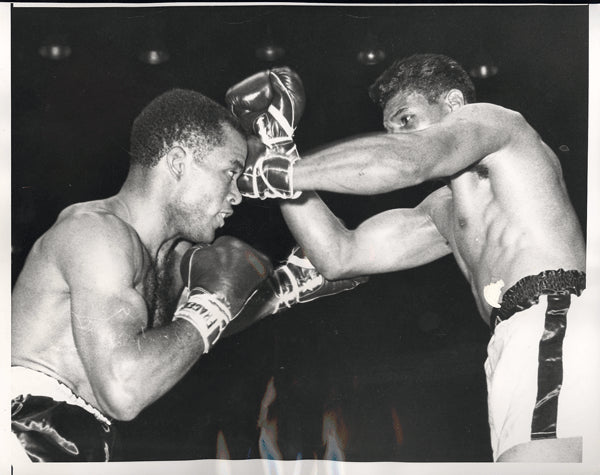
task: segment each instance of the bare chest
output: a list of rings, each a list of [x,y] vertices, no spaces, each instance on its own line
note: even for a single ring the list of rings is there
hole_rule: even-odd
[[[167,257],[158,260],[158,262],[152,262],[149,260],[145,263],[139,288],[140,293],[143,295],[146,302],[148,314],[148,327],[155,327],[163,325],[170,321],[174,312],[177,299],[176,290],[174,287],[173,270],[172,260]]]
[[[452,180],[449,184],[452,194],[451,204],[445,217],[447,234],[455,255],[464,272],[471,274],[470,270],[479,263],[481,255],[484,250],[490,225],[494,225],[495,206],[492,187],[488,175],[486,166],[478,165],[460,175]]]
[[[493,199],[491,184],[485,167],[468,171],[453,179],[449,184],[452,194],[452,201],[451,212],[448,217],[450,221],[448,225],[451,229],[456,239],[460,241],[465,240],[469,241],[483,231],[487,221],[486,216],[489,210],[489,206]]]

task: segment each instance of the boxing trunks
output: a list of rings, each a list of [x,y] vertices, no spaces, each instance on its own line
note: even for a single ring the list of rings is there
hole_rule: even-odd
[[[585,272],[559,270],[548,271],[521,279],[504,294],[500,308],[493,309],[491,321],[493,334],[488,346],[488,356],[485,364],[488,392],[489,423],[494,460],[507,450],[516,445],[539,439],[573,437],[582,436],[580,424],[585,415],[579,402],[582,381],[591,376],[585,374],[585,356],[578,347],[578,341],[584,334],[580,323],[581,307],[581,293],[585,288]]]
[[[13,366],[11,370],[11,427],[14,435],[20,444],[13,444],[13,461],[24,461],[23,450],[32,462],[96,462],[109,461],[114,441],[114,434],[110,420],[98,410],[73,393],[68,387],[49,376],[28,368]]]

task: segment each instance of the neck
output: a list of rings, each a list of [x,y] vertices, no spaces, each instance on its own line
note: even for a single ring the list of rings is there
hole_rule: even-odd
[[[115,198],[124,208],[124,218],[136,231],[142,242],[152,257],[156,258],[160,249],[167,241],[171,241],[177,237],[168,224],[166,209],[166,201],[161,191],[167,187],[157,186],[150,177],[142,177],[143,173],[132,169],[121,189]]]

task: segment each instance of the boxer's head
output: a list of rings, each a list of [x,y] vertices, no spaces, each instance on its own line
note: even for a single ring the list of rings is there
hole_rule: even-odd
[[[175,89],[161,95],[151,102],[134,121],[131,134],[131,167],[148,182],[154,182],[154,192],[161,195],[164,202],[167,224],[172,231],[193,242],[211,242],[214,238],[215,230],[224,224],[224,219],[232,213],[232,207],[241,201],[236,181],[243,167],[246,156],[246,143],[245,136],[236,118],[223,107],[198,92],[187,90]]]
[[[458,107],[475,101],[475,92],[473,84],[468,75],[456,61],[443,55],[427,54],[419,54],[395,61],[375,82],[369,89],[370,98],[382,107],[384,114],[384,125],[389,132],[399,132],[420,130],[440,120],[444,115]]]

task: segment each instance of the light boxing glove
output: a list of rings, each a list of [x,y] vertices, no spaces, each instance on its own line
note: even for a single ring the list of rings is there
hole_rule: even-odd
[[[283,264],[276,268],[271,276],[260,284],[256,292],[248,299],[240,313],[265,316],[278,313],[299,303],[309,302],[323,297],[335,295],[355,288],[368,280],[368,277],[361,277],[331,281],[324,278],[314,267],[310,261],[304,254],[300,247],[296,246]]]
[[[296,199],[301,193],[294,191],[293,176],[293,165],[297,159],[280,153],[269,151],[256,136],[249,136],[248,141],[248,153],[243,172],[238,180],[237,184],[241,194],[246,197],[263,199],[272,198]]]
[[[268,258],[258,251],[242,241],[229,236],[219,237],[211,246],[200,245],[191,247],[182,257],[180,269],[188,294],[187,300],[176,311],[173,320],[184,319],[193,325],[198,331],[204,343],[204,353],[208,352],[218,340],[226,326],[232,321],[260,283],[271,275],[272,267]]]
[[[293,140],[294,132],[304,109],[305,101],[304,89],[300,77],[287,66],[257,73],[233,86],[227,91],[225,100],[233,114],[238,118],[246,131],[258,137],[263,146],[260,156],[277,157],[275,162],[259,160],[247,165],[238,182],[238,187],[243,196],[262,199],[271,198],[298,198],[301,193],[293,189],[292,171],[293,163],[300,158]],[[277,163],[275,173],[269,172],[273,163]],[[256,145],[249,144],[249,149],[254,147],[256,156]],[[271,182],[273,176],[282,177]],[[284,183],[285,187],[280,186]]]
[[[369,277],[360,277],[349,279],[343,279],[332,281],[325,279],[323,275],[318,272],[299,246],[295,246],[284,264],[277,268],[269,280],[277,282],[274,287],[277,298],[277,307],[274,313],[298,303],[306,303],[322,297],[334,295],[354,288],[367,281]]]

